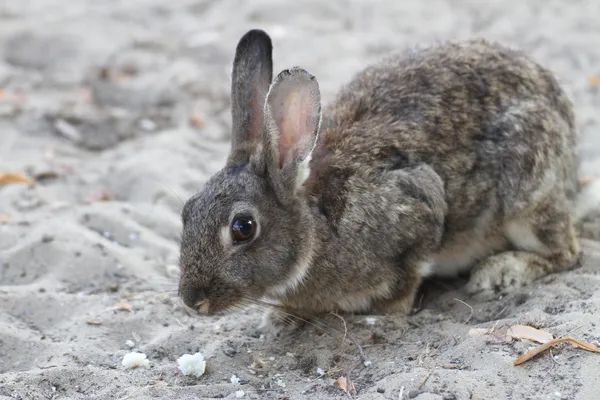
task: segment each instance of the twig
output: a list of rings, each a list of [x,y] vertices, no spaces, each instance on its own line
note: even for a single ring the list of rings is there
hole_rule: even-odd
[[[470,309],[470,314],[466,320],[465,319],[464,324],[466,324],[469,322],[473,315],[474,311],[473,307],[465,302],[459,299],[455,298],[454,299],[454,300],[459,302],[466,306]]]
[[[421,390],[424,386],[430,377],[433,373],[434,371],[432,370],[419,385],[417,388],[419,390]]]
[[[359,353],[361,359],[361,363],[363,363],[366,361],[366,357],[363,350],[361,346],[352,336],[348,334],[347,330],[347,326],[346,322],[343,317],[334,312],[330,313],[340,319],[343,323],[344,327],[344,341],[346,338],[348,339],[355,345]]]
[[[494,320],[498,320],[501,315],[508,309],[508,305],[506,306],[499,311],[492,319]]]
[[[571,337],[563,337],[561,338],[554,339],[546,343],[542,344],[531,350],[525,353],[512,363],[517,366],[531,359],[557,344],[564,342],[570,342],[573,346],[581,348],[587,351],[593,352],[600,353],[600,348],[588,343],[575,339]]]

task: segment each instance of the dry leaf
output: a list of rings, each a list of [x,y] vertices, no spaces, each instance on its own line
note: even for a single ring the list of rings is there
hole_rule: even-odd
[[[8,214],[2,213],[0,215],[0,224],[8,224],[6,223],[10,222],[10,216]]]
[[[593,75],[588,78],[588,83],[593,86],[600,86],[600,75]]]
[[[34,182],[33,180],[22,173],[18,172],[0,172],[0,184],[33,184]]]
[[[540,345],[533,349],[528,351],[521,356],[513,362],[514,366],[519,365],[535,357],[543,352],[548,349],[560,343],[564,342],[568,342],[574,346],[572,347],[580,348],[587,351],[592,352],[600,353],[600,348],[592,344],[575,339],[571,337],[561,337],[550,341]]]
[[[511,342],[514,338],[507,334],[507,328],[497,329],[494,327],[490,329],[480,328],[473,328],[469,330],[469,335],[474,336],[486,336],[488,341],[492,341],[496,343]]]
[[[89,201],[92,202],[98,202],[111,201],[115,200],[115,199],[114,195],[107,191],[103,190],[98,190],[100,191],[95,192],[90,196]]]
[[[519,339],[525,339],[533,341],[540,343],[546,343],[553,340],[553,335],[547,332],[542,331],[532,327],[523,325],[514,325],[509,328],[507,332],[507,337]]]
[[[336,381],[337,385],[347,394],[349,395],[353,393],[356,393],[356,388],[354,383],[349,379],[343,376],[340,376]]]
[[[113,309],[121,311],[125,311],[132,312],[132,306],[129,304],[124,302],[120,302],[114,306],[113,305]]]
[[[468,333],[472,336],[482,336],[487,335],[491,333],[491,330],[483,328],[471,328]]]
[[[193,114],[190,119],[191,122],[193,126],[199,129],[203,128],[204,126],[204,121],[201,115],[199,114]]]
[[[101,325],[102,323],[103,322],[92,320],[86,320],[85,323],[89,325]]]

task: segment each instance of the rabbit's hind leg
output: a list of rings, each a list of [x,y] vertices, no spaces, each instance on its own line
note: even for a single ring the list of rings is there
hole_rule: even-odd
[[[572,268],[578,264],[581,253],[566,201],[563,193],[559,191],[549,196],[531,212],[519,217],[510,219],[504,226],[505,235],[515,250],[502,252],[489,257],[473,269],[471,276],[466,288],[469,293],[473,294],[483,292],[505,292],[528,284],[535,280],[551,273]]]

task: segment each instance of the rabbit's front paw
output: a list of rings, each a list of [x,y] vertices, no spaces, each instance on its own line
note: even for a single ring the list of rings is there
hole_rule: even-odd
[[[272,309],[265,312],[260,328],[262,330],[269,336],[274,337],[280,337],[292,334],[301,329],[305,324],[307,320],[284,311],[276,309]]]

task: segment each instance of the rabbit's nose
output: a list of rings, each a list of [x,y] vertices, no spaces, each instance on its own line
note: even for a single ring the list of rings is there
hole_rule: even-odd
[[[188,287],[180,289],[180,296],[185,306],[194,311],[199,313],[204,314],[208,313],[210,303],[204,291],[197,289],[193,287]]]

